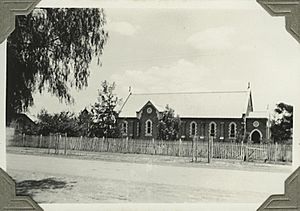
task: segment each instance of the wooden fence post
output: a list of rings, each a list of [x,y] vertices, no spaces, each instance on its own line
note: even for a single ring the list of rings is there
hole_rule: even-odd
[[[245,148],[245,152],[244,161],[248,161],[248,143],[247,141]]]
[[[234,143],[231,139],[231,158],[232,160],[234,156],[232,155],[234,154],[233,151],[233,145]]]
[[[57,140],[57,134],[54,134],[54,154],[56,154],[56,150]]]
[[[41,133],[40,135],[39,144],[39,148],[42,148],[42,139],[43,137]]]
[[[109,147],[110,143],[108,138],[105,139],[105,140],[107,143],[107,147],[106,151],[109,152]]]
[[[51,133],[49,137],[48,148],[48,154],[50,154],[50,150],[52,138],[52,134]]]
[[[82,151],[82,144],[83,138],[84,137],[80,136],[79,147],[79,151]]]
[[[198,154],[198,138],[199,137],[195,136],[195,162],[197,162]]]
[[[121,137],[120,145],[120,149],[119,152],[124,153],[126,150],[126,138]]]
[[[59,149],[61,141],[61,134],[60,134],[58,135],[57,136],[55,149],[56,149],[56,154],[59,154]]]
[[[99,152],[99,145],[100,147],[99,138],[98,137],[94,137],[95,139],[95,151],[98,152]]]
[[[178,150],[179,148],[178,153],[179,158],[181,155],[181,153],[182,141],[180,137],[179,141],[179,145]]]
[[[65,134],[65,138],[64,141],[65,139],[64,144],[64,155],[68,154],[67,153],[67,134]]]
[[[208,163],[212,162],[211,161],[211,146],[212,140],[211,139],[213,138],[209,137],[208,144],[208,149],[207,150],[208,154],[207,152],[208,156],[207,154],[208,158]]]
[[[101,152],[105,151],[104,150],[104,135],[101,140]]]
[[[113,142],[113,150],[114,148],[113,152],[114,152],[118,151],[116,149],[116,139],[114,137]]]
[[[152,154],[155,155],[156,153],[155,146],[155,142],[153,137],[152,140]]]
[[[214,147],[213,149],[214,145],[214,137],[212,137],[211,140],[211,158],[213,158],[214,154]]]
[[[25,133],[23,133],[22,136],[22,144],[24,148],[25,146]]]
[[[277,154],[278,144],[276,141],[275,146],[274,159],[275,165],[277,161]]]
[[[192,140],[192,162],[196,161],[195,160],[195,137],[193,137]]]
[[[192,140],[192,162],[197,162],[197,138],[195,135]]]
[[[244,160],[244,149],[243,140],[241,143],[241,155],[240,155],[242,160]]]

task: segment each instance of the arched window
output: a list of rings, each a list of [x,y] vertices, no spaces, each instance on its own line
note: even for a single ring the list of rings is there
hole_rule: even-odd
[[[190,123],[190,136],[195,136],[197,132],[197,123],[193,121],[193,122]]]
[[[215,122],[211,122],[209,125],[209,136],[212,137],[216,137],[216,123]]]
[[[146,125],[145,130],[146,128],[145,135],[148,136],[152,136],[152,122],[149,118],[146,122],[145,127]]]
[[[127,121],[123,121],[122,124],[122,134],[127,135],[128,131],[128,122]]]
[[[232,122],[229,124],[229,138],[236,138],[236,136],[237,128],[236,123]]]

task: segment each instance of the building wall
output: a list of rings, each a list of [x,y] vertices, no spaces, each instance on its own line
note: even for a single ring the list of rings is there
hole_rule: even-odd
[[[136,118],[119,118],[117,121],[118,126],[120,133],[120,137],[126,137],[135,138],[136,134],[135,132],[136,124]],[[125,122],[127,122],[127,133],[125,134],[123,133],[122,128],[122,124]]]
[[[268,138],[267,135],[267,119],[263,118],[247,118],[246,123],[246,127],[247,131],[246,135],[248,140],[252,139],[251,138],[250,136],[252,131],[256,130],[259,130],[262,135],[262,140],[264,140]],[[258,122],[259,125],[257,126],[255,126],[254,122]]]
[[[212,121],[216,123],[216,141],[221,141],[227,142],[236,141],[237,138],[240,142],[243,136],[243,118],[182,118],[181,121],[180,137],[184,140],[192,140],[193,137],[190,134],[190,126],[193,121],[197,124],[196,135],[200,137],[203,141],[208,141],[209,137],[209,125]],[[158,130],[157,126],[158,124],[159,116],[158,112],[152,104],[148,104],[137,114],[137,118],[122,118],[118,120],[119,127],[120,129],[123,121],[127,121],[128,125],[126,137],[134,138],[147,139],[157,139],[158,135]],[[246,125],[246,140],[250,140],[249,138],[251,131],[255,130],[255,129],[260,131],[264,139],[266,138],[267,130],[267,119],[251,118],[247,118]],[[232,122],[236,124],[236,139],[231,138],[229,136],[229,126]],[[146,121],[151,119],[152,123],[152,135],[146,135]],[[259,122],[259,126],[255,127],[252,123],[255,121]],[[146,112],[148,108],[152,109],[151,113]]]
[[[159,114],[156,108],[150,103],[143,107],[139,114],[140,115],[139,118],[140,132],[139,137],[145,139],[150,139],[155,138],[155,140],[158,136],[158,127],[157,127],[159,120]],[[146,124],[147,120],[150,120],[152,123],[152,131],[151,135],[146,135]],[[152,109],[151,113],[147,112],[151,110],[148,109]]]
[[[123,138],[124,136],[132,138],[150,139],[155,138],[155,140],[158,136],[158,130],[157,126],[159,121],[159,114],[157,110],[151,103],[147,103],[141,110],[141,111],[137,113],[137,118],[119,118],[118,121],[118,126],[121,130],[122,126],[122,124],[125,120],[127,123],[127,134],[123,134]],[[149,120],[152,122],[152,131],[150,135],[146,133],[146,121]],[[150,111],[151,108],[151,112],[147,112],[148,110]]]
[[[238,119],[226,119],[214,118],[216,119],[210,118],[182,118],[182,123],[181,134],[182,138],[188,140],[192,139],[191,132],[191,123],[194,122],[198,125],[197,126],[196,136],[200,136],[200,139],[202,139],[206,141],[209,139],[209,127],[210,123],[214,122],[216,125],[216,139],[219,141],[231,141],[232,139],[233,138],[229,138],[229,126],[232,122],[236,124],[236,139],[242,132],[242,118]]]

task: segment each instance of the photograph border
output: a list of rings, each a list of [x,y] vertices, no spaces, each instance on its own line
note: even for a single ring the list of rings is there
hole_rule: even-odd
[[[1,177],[6,169],[6,148],[5,121],[5,89],[6,84],[5,80],[6,70],[6,42],[5,40],[14,29],[14,20],[16,15],[24,15],[30,13],[36,6],[41,7],[60,7],[60,4],[54,1],[44,0],[0,0],[0,68],[2,72],[1,75],[4,80],[1,84],[0,87],[1,98],[4,102],[1,106],[0,119],[1,134],[0,139],[0,166],[4,171],[1,171],[0,179],[5,177]],[[298,123],[295,121],[297,116],[298,111],[297,110],[299,102],[295,105],[294,114],[293,153],[293,161],[292,163],[293,169],[297,169],[285,182],[285,194],[271,196],[262,204],[258,210],[273,209],[277,209],[284,210],[288,208],[298,209],[299,207],[300,171],[300,157],[298,156],[300,151],[300,143],[298,137],[300,133],[300,129],[297,128]],[[256,0],[267,12],[273,16],[284,16],[286,21],[286,30],[300,43],[300,0]],[[68,4],[68,7],[82,7],[88,5],[95,8],[94,4],[103,7],[110,4],[108,1],[89,1],[92,5],[78,1],[67,0],[62,4]],[[124,3],[129,7],[134,4],[148,4],[148,7],[153,7],[153,3],[159,6],[164,2],[171,3],[168,1],[164,1],[163,0],[155,3],[147,1],[122,1],[120,8]],[[116,7],[120,1],[113,2],[113,7]],[[179,2],[189,4],[189,1],[178,1]],[[293,208],[288,202],[293,202]],[[172,1],[173,6],[177,1],[174,1]],[[196,1],[190,1],[193,5]],[[299,93],[299,89],[294,91]],[[199,5],[202,1],[198,1]],[[295,42],[295,44],[300,44]]]

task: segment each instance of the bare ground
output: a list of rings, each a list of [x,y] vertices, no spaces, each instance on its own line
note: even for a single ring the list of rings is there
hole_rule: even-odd
[[[210,164],[205,163],[205,159],[197,163],[191,163],[189,158],[184,158],[164,156],[156,156],[136,154],[103,153],[89,152],[73,152],[73,155],[48,155],[42,149],[18,148],[12,148],[8,147],[7,164],[9,174],[17,181],[17,194],[30,195],[39,203],[73,203],[77,202],[84,203],[92,202],[99,203],[142,202],[166,203],[195,202],[226,202],[261,203],[271,194],[283,192],[283,182],[291,172],[291,166],[280,165],[247,163],[240,161],[229,161],[215,160]]]

